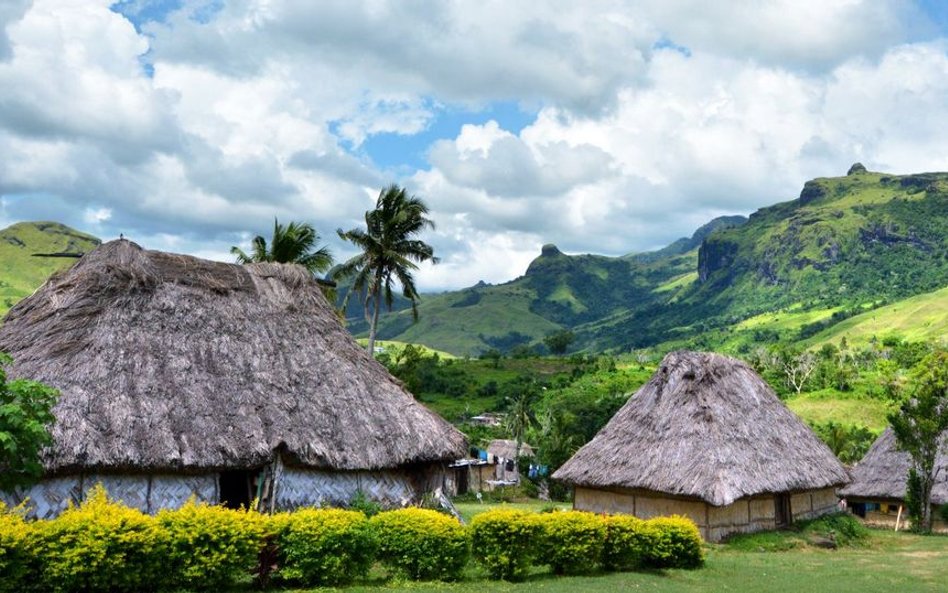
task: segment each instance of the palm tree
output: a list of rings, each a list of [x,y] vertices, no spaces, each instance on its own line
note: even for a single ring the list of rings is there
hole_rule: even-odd
[[[427,228],[435,229],[433,221],[427,218],[428,208],[421,199],[407,194],[405,189],[394,184],[380,190],[375,209],[365,212],[366,229],[337,230],[339,237],[354,244],[362,251],[337,268],[333,274],[334,278],[353,277],[352,286],[342,305],[344,309],[352,292],[361,294],[366,319],[369,324],[368,352],[373,354],[379,316],[383,298],[387,308],[391,310],[393,299],[393,284],[396,280],[402,286],[402,295],[411,302],[413,317],[417,320],[417,301],[419,297],[412,272],[418,269],[418,264],[427,261],[438,263],[438,258],[434,256],[432,247],[414,237]]]
[[[275,219],[272,238],[269,247],[265,238],[258,235],[251,241],[252,249],[250,256],[238,247],[234,246],[230,250],[237,258],[237,263],[244,264],[261,262],[294,263],[301,265],[314,275],[326,271],[332,266],[333,258],[326,246],[315,247],[321,238],[313,226],[308,223],[290,222],[287,226],[282,225]]]

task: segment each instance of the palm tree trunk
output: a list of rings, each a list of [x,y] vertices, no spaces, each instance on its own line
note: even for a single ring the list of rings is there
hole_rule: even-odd
[[[379,316],[380,304],[380,296],[381,288],[377,285],[373,296],[374,304],[374,309],[372,315],[372,320],[370,324],[370,329],[367,349],[370,355],[374,356],[374,349],[376,338],[377,327]]]

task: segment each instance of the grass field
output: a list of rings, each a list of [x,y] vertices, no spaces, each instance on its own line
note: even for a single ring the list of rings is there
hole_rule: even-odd
[[[809,423],[824,423],[829,421],[864,426],[874,431],[880,432],[888,425],[886,414],[890,411],[885,401],[877,399],[853,397],[837,392],[832,392],[828,394],[821,392],[814,392],[788,398],[785,402],[788,408]]]
[[[948,580],[948,537],[926,537],[874,531],[867,546],[835,550],[804,549],[779,552],[760,552],[736,550],[726,545],[709,546],[706,567],[692,571],[677,570],[607,574],[582,577],[556,577],[541,571],[522,583],[491,582],[473,569],[463,582],[456,583],[392,583],[352,587],[344,590],[353,593],[384,593],[415,592],[500,593],[541,591],[551,593],[636,591],[662,593],[741,592],[790,593],[813,592],[854,593],[940,593],[945,591]]]

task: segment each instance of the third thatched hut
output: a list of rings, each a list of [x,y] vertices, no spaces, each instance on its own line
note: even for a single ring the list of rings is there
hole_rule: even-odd
[[[838,502],[835,489],[849,481],[846,471],[822,441],[780,401],[767,384],[743,362],[717,354],[680,351],[667,355],[652,378],[618,411],[608,424],[552,476],[574,486],[574,505],[577,509],[609,513],[629,513],[643,518],[680,513],[694,520],[706,540],[717,541],[728,534],[770,529],[835,510]]]

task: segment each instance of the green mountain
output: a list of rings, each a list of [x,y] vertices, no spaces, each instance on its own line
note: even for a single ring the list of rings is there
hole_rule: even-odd
[[[577,335],[573,348],[594,351],[683,346],[732,350],[779,339],[795,341],[834,335],[830,328],[856,317],[910,297],[930,293],[937,300],[948,283],[948,173],[928,173],[900,176],[869,172],[856,165],[846,177],[809,180],[797,199],[760,209],[748,218],[727,217],[713,221],[694,234],[659,251],[613,258],[594,255],[567,255],[548,244],[520,278],[495,286],[483,284],[459,291],[424,296],[417,325],[406,311],[382,316],[380,337],[419,343],[458,354],[475,354],[490,348],[508,350],[519,345],[536,345],[550,332],[568,328]],[[938,320],[918,320],[936,328]]]
[[[87,252],[100,243],[99,239],[61,224],[52,222],[20,222],[0,231],[0,316],[4,315],[17,301],[30,294],[55,272],[72,265],[76,260],[70,257],[37,257],[36,254],[74,254]]]

